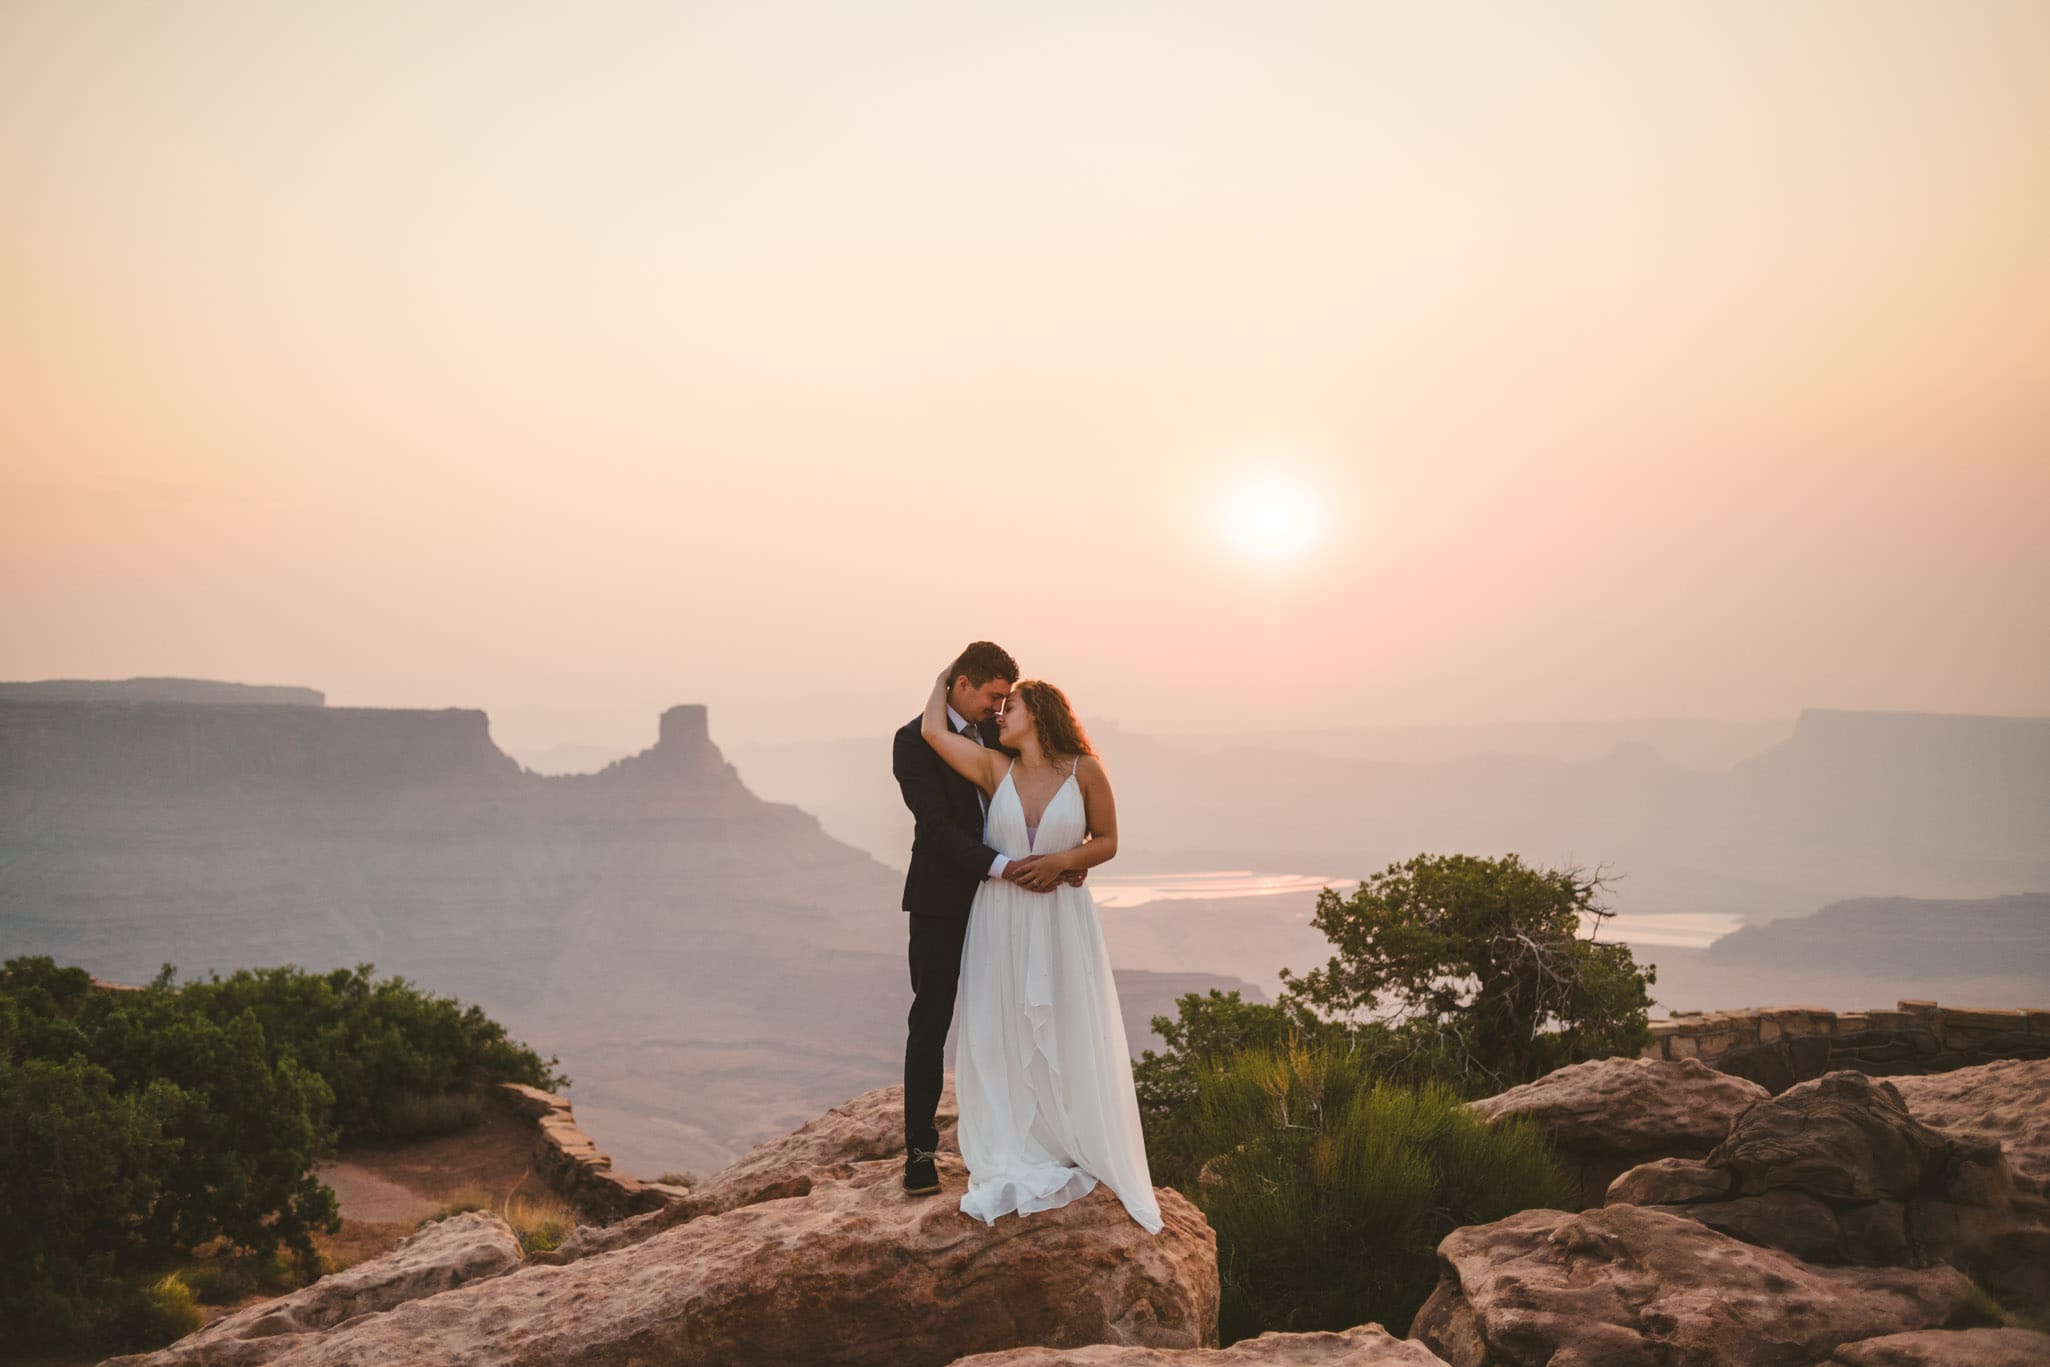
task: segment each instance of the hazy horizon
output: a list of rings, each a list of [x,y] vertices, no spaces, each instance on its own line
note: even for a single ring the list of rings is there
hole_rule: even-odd
[[[969,638],[995,638],[1090,714],[1148,734],[1651,718],[1792,719],[1803,707],[2050,715],[2050,536],[2050,82],[2050,6],[2026,3],[1504,7],[831,5],[303,7],[198,0],[175,6],[16,3],[0,11],[0,298],[0,570],[0,678],[183,676],[318,687],[331,706],[482,707],[503,746],[647,746],[664,707],[700,701],[725,746],[878,734],[914,713],[934,672]]]

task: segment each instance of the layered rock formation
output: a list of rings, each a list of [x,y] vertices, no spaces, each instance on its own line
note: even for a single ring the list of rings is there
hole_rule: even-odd
[[[2050,1067],[2009,1061],[1903,1082],[1932,1087],[1929,1117],[1918,1116],[1896,1082],[1846,1070],[1743,1102],[1741,1090],[1721,1097],[1726,1131],[1705,1153],[1685,1092],[1713,1073],[1697,1060],[1610,1060],[1575,1066],[1473,1106],[1484,1115],[1528,1114],[1572,1151],[1612,1152],[1594,1138],[1604,1105],[1618,1107],[1619,1131],[1652,1145],[1663,1128],[1680,1150],[1618,1174],[1601,1208],[1572,1213],[1536,1210],[1455,1231],[1439,1245],[1440,1283],[1409,1332],[1457,1367],[1560,1363],[1728,1364],[1997,1363],[2050,1348],[2050,1336],[1992,1326],[1974,1279],[2011,1312],[2050,1314],[2050,1223],[2038,1198],[2042,1155],[2031,1145],[2050,1111]],[[2021,1135],[2021,1179],[2012,1176],[2000,1138]],[[1941,1128],[1936,1118],[1968,1122],[1974,1105],[1985,1108],[1977,1130]],[[1649,1099],[1668,1089],[1670,1105]]]
[[[1949,1262],[1987,1277],[2006,1259],[2004,1241],[2021,1226],[2008,1167],[1998,1142],[1970,1136],[1944,1135],[1914,1118],[1890,1083],[1843,1070],[1795,1087],[1745,1110],[1724,1140],[1698,1164],[1682,1160],[1623,1174],[1609,1192],[1609,1202],[1639,1204],[1691,1217],[1745,1241],[1783,1249],[1810,1263],[1924,1267]]]
[[[1643,1056],[1660,1059],[1699,1058],[1726,1072],[1752,1079],[1774,1092],[1837,1069],[1851,1069],[1875,1076],[1939,1073],[2005,1058],[2035,1059],[2050,1056],[2050,1009],[1943,1006],[1928,1000],[1898,1000],[1896,1008],[1844,1012],[1810,1005],[1719,1011],[1674,1011],[1669,1019],[1651,1022],[1653,1039]],[[2036,899],[2050,916],[2050,899]]]

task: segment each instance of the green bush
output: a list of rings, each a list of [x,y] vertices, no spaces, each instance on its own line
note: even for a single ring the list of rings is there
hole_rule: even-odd
[[[1244,1049],[1273,1047],[1288,1039],[1290,1032],[1315,1033],[1319,1023],[1271,1004],[1243,1002],[1238,991],[1223,992],[1213,988],[1206,994],[1187,993],[1177,999],[1177,1017],[1154,1016],[1150,1024],[1166,1045],[1165,1053],[1147,1049],[1133,1066],[1134,1088],[1146,1139],[1150,1174],[1156,1185],[1183,1187],[1194,1179],[1203,1159],[1191,1121],[1198,1094],[1197,1078],[1202,1069],[1216,1067]]]
[[[293,1275],[309,1280],[322,1270],[311,1234],[341,1227],[333,1193],[314,1173],[342,1140],[436,1131],[474,1116],[480,1088],[504,1079],[554,1089],[567,1081],[474,1006],[424,996],[400,978],[372,982],[369,963],[321,975],[277,967],[177,986],[171,964],[140,991],[93,991],[86,971],[35,956],[9,959],[0,975],[0,1204],[10,1236],[0,1243],[0,1335],[43,1348],[144,1347],[178,1317],[177,1290],[137,1283],[136,1276],[217,1239],[268,1266],[280,1246],[291,1253]]]
[[[1578,1192],[1540,1133],[1517,1117],[1487,1124],[1468,1110],[1456,1090],[1436,1081],[1413,1087],[1375,1076],[1365,1054],[1333,1039],[1297,1037],[1275,1047],[1245,1049],[1220,1066],[1198,1070],[1193,1144],[1208,1159],[1188,1192],[1217,1232],[1222,1283],[1221,1338],[1226,1344],[1270,1330],[1335,1330],[1374,1321],[1401,1337],[1436,1282],[1435,1247],[1450,1230],[1536,1207],[1575,1209]]]
[[[196,1331],[204,1321],[193,1289],[176,1272],[164,1276],[151,1284],[146,1295],[156,1318],[156,1333],[151,1336],[164,1341],[171,1341]]]
[[[1416,1082],[1435,1077],[1470,1093],[1492,1094],[1572,1063],[1610,1056],[1636,1057],[1650,1041],[1647,986],[1656,981],[1655,967],[1637,965],[1628,945],[1595,938],[1603,917],[1614,915],[1597,897],[1606,880],[1582,877],[1580,871],[1530,868],[1513,853],[1501,858],[1420,855],[1367,877],[1348,898],[1327,887],[1320,892],[1312,921],[1335,950],[1327,964],[1300,977],[1282,968],[1284,1005],[1291,1011],[1381,1030],[1385,1068]],[[1584,934],[1582,916],[1594,918]]]
[[[417,1099],[475,1090],[500,1081],[520,1082],[550,1091],[566,1088],[569,1079],[531,1049],[512,1040],[477,1006],[424,995],[401,975],[373,982],[368,962],[318,975],[293,966],[237,971],[228,978],[186,984],[179,995],[207,1017],[221,1021],[251,1010],[277,1047],[323,1077],[334,1092],[334,1115],[341,1143],[400,1135],[394,1121],[403,1112],[417,1117]],[[169,987],[173,971],[167,963],[151,987]]]
[[[1636,1057],[1650,1038],[1647,1017],[1654,967],[1638,967],[1628,947],[1582,933],[1582,918],[1611,915],[1594,897],[1602,882],[1565,871],[1527,868],[1514,853],[1501,859],[1422,855],[1367,878],[1349,898],[1323,889],[1313,922],[1335,949],[1328,964],[1299,977],[1284,967],[1282,996],[1276,1004],[1242,1002],[1237,993],[1186,994],[1177,1000],[1177,1016],[1152,1018],[1166,1051],[1146,1050],[1133,1070],[1151,1172],[1157,1183],[1186,1189],[1206,1158],[1195,1131],[1196,1076],[1247,1049],[1273,1049],[1290,1036],[1344,1046],[1368,1075],[1413,1085],[1438,1084],[1467,1099],[1490,1095],[1575,1061],[1610,1056]]]

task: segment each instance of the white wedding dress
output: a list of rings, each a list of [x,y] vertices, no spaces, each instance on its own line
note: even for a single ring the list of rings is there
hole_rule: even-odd
[[[1037,893],[1000,879],[984,879],[972,901],[959,975],[961,1022],[956,1058],[958,1141],[969,1175],[960,1209],[990,1225],[1005,1212],[1027,1213],[1057,1208],[1088,1194],[1100,1181],[1109,1186],[1136,1222],[1156,1234],[1163,1224],[1149,1172],[1125,1031],[1094,901],[1086,885]],[[1012,858],[1063,851],[1081,844],[1087,831],[1083,795],[1072,771],[1049,801],[1037,827],[1030,829],[1009,771],[988,803],[984,843]]]

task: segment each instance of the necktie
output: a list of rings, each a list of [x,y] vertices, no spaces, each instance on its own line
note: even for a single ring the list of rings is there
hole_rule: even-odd
[[[964,722],[959,734],[970,739],[978,745],[982,744],[981,736],[972,722]],[[986,816],[987,808],[987,797],[978,786],[976,793],[979,807]]]

